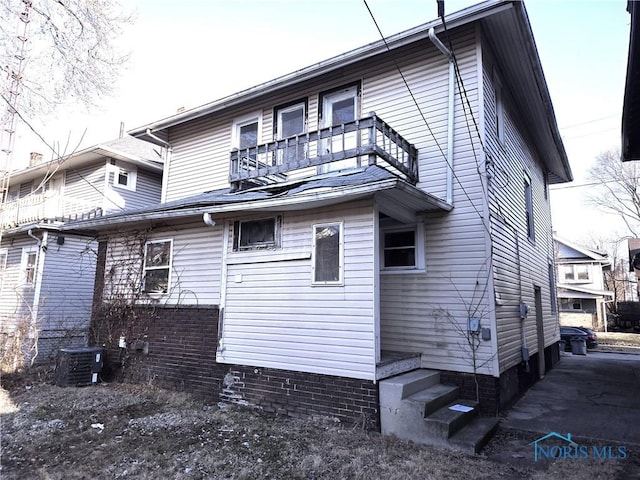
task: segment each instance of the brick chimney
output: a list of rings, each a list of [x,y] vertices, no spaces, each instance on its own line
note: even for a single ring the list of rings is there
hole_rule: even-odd
[[[33,167],[43,162],[43,154],[36,152],[31,152],[30,155],[29,167]]]

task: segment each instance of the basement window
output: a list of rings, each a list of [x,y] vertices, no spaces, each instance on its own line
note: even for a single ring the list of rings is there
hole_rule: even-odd
[[[172,239],[156,240],[146,242],[145,247],[144,272],[143,292],[149,294],[164,294],[168,293],[170,282],[170,275],[172,259]]]

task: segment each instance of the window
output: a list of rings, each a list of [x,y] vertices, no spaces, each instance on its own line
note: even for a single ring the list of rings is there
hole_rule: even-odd
[[[557,313],[557,299],[556,284],[553,264],[551,260],[549,260],[548,265],[548,272],[550,292],[551,302],[551,309],[553,313]]]
[[[264,219],[243,221],[238,221],[234,222],[234,241],[233,250],[238,251],[259,249],[276,248],[280,246],[280,235],[281,217],[273,217]]]
[[[145,246],[144,273],[143,292],[151,294],[165,294],[169,292],[170,278],[170,274],[172,259],[172,239],[160,240],[148,241]]]
[[[137,175],[137,169],[134,167],[112,159],[111,162],[111,170],[113,173],[113,186],[133,191],[136,191]]]
[[[279,140],[296,136],[305,133],[306,129],[306,102],[299,102],[292,105],[284,107],[276,108],[276,138]],[[294,140],[290,140],[283,149],[278,151],[278,164],[290,162],[306,157],[304,144],[296,144]]]
[[[500,143],[504,143],[504,107],[502,95],[502,84],[498,76],[496,71],[493,71],[493,78],[494,100],[495,101],[494,110],[494,114],[495,134]]]
[[[590,271],[591,269],[589,264],[574,264],[570,265],[561,265],[560,267],[561,277],[564,282],[574,283],[579,282],[589,282],[591,279]]]
[[[421,223],[417,225],[405,225],[381,229],[381,244],[382,254],[381,265],[383,270],[400,271],[424,269],[424,230]]]
[[[33,285],[36,279],[37,259],[37,251],[24,248],[22,252],[22,268],[24,284]]]
[[[561,299],[561,310],[566,311],[575,310],[573,311],[583,310],[582,302],[581,299],[562,298],[564,299]]]
[[[339,126],[343,124],[355,121],[359,115],[359,84],[343,87],[333,91],[324,93],[320,95],[321,112],[320,127],[324,128],[332,126]],[[343,134],[337,134],[321,142],[319,155],[324,155],[335,153],[356,148],[358,133],[356,131]],[[357,167],[357,159],[354,158],[321,165],[320,168],[321,173],[349,168]]]
[[[0,249],[0,292],[2,291],[3,279],[4,279],[7,261],[8,255],[8,250],[6,249]]]
[[[313,225],[313,232],[312,259],[312,283],[322,285],[341,284],[343,279],[343,266],[342,262],[343,250],[343,227],[342,223],[331,223],[333,224]]]
[[[526,208],[526,221],[527,233],[529,240],[533,241],[535,240],[534,219],[533,197],[532,192],[532,188],[531,181],[529,177],[525,175],[524,182],[525,210]]]

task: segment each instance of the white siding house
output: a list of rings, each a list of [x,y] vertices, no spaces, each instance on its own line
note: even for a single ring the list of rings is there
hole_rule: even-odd
[[[171,318],[172,336],[180,336],[175,318],[207,305],[216,312],[217,322],[202,324],[202,330],[216,332],[216,365],[198,365],[199,378],[209,378],[211,388],[226,398],[240,398],[284,411],[313,411],[304,395],[317,395],[318,411],[340,415],[354,414],[345,398],[376,391],[378,381],[409,370],[432,369],[462,386],[471,375],[492,392],[479,400],[495,412],[557,361],[558,317],[553,301],[554,259],[547,185],[572,179],[523,3],[510,1],[489,1],[445,17],[450,42],[440,43],[445,31],[440,19],[239,93],[133,130],[129,134],[170,149],[161,205],[68,224],[67,229],[95,231],[107,246],[103,295],[105,309],[115,289],[141,308],[153,308],[154,318]],[[147,322],[142,329],[122,328],[146,345],[148,368],[164,374],[152,354],[168,348],[167,333]],[[347,385],[352,390],[335,403],[345,402],[338,412],[321,392]],[[299,396],[295,400],[272,400],[280,394]],[[183,349],[184,341],[177,339],[171,349]],[[134,250],[139,254],[122,262]]]
[[[27,351],[27,360],[41,362],[49,360],[61,347],[86,345],[93,298],[96,267],[97,242],[92,234],[72,232],[59,233],[61,226],[70,219],[94,218],[106,213],[156,204],[160,201],[163,161],[158,146],[127,136],[44,163],[41,155],[32,154],[30,167],[12,173],[0,215],[1,228],[0,265],[2,269],[2,283],[0,287],[0,332],[4,351],[3,360],[16,365],[22,364],[21,352]]]

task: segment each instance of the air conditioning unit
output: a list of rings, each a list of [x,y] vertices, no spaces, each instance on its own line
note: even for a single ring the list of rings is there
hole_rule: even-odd
[[[82,386],[96,384],[98,381],[98,375],[101,371],[103,366],[103,349],[98,347],[83,347],[79,348],[66,348],[60,349],[56,365],[55,377],[57,386]]]

